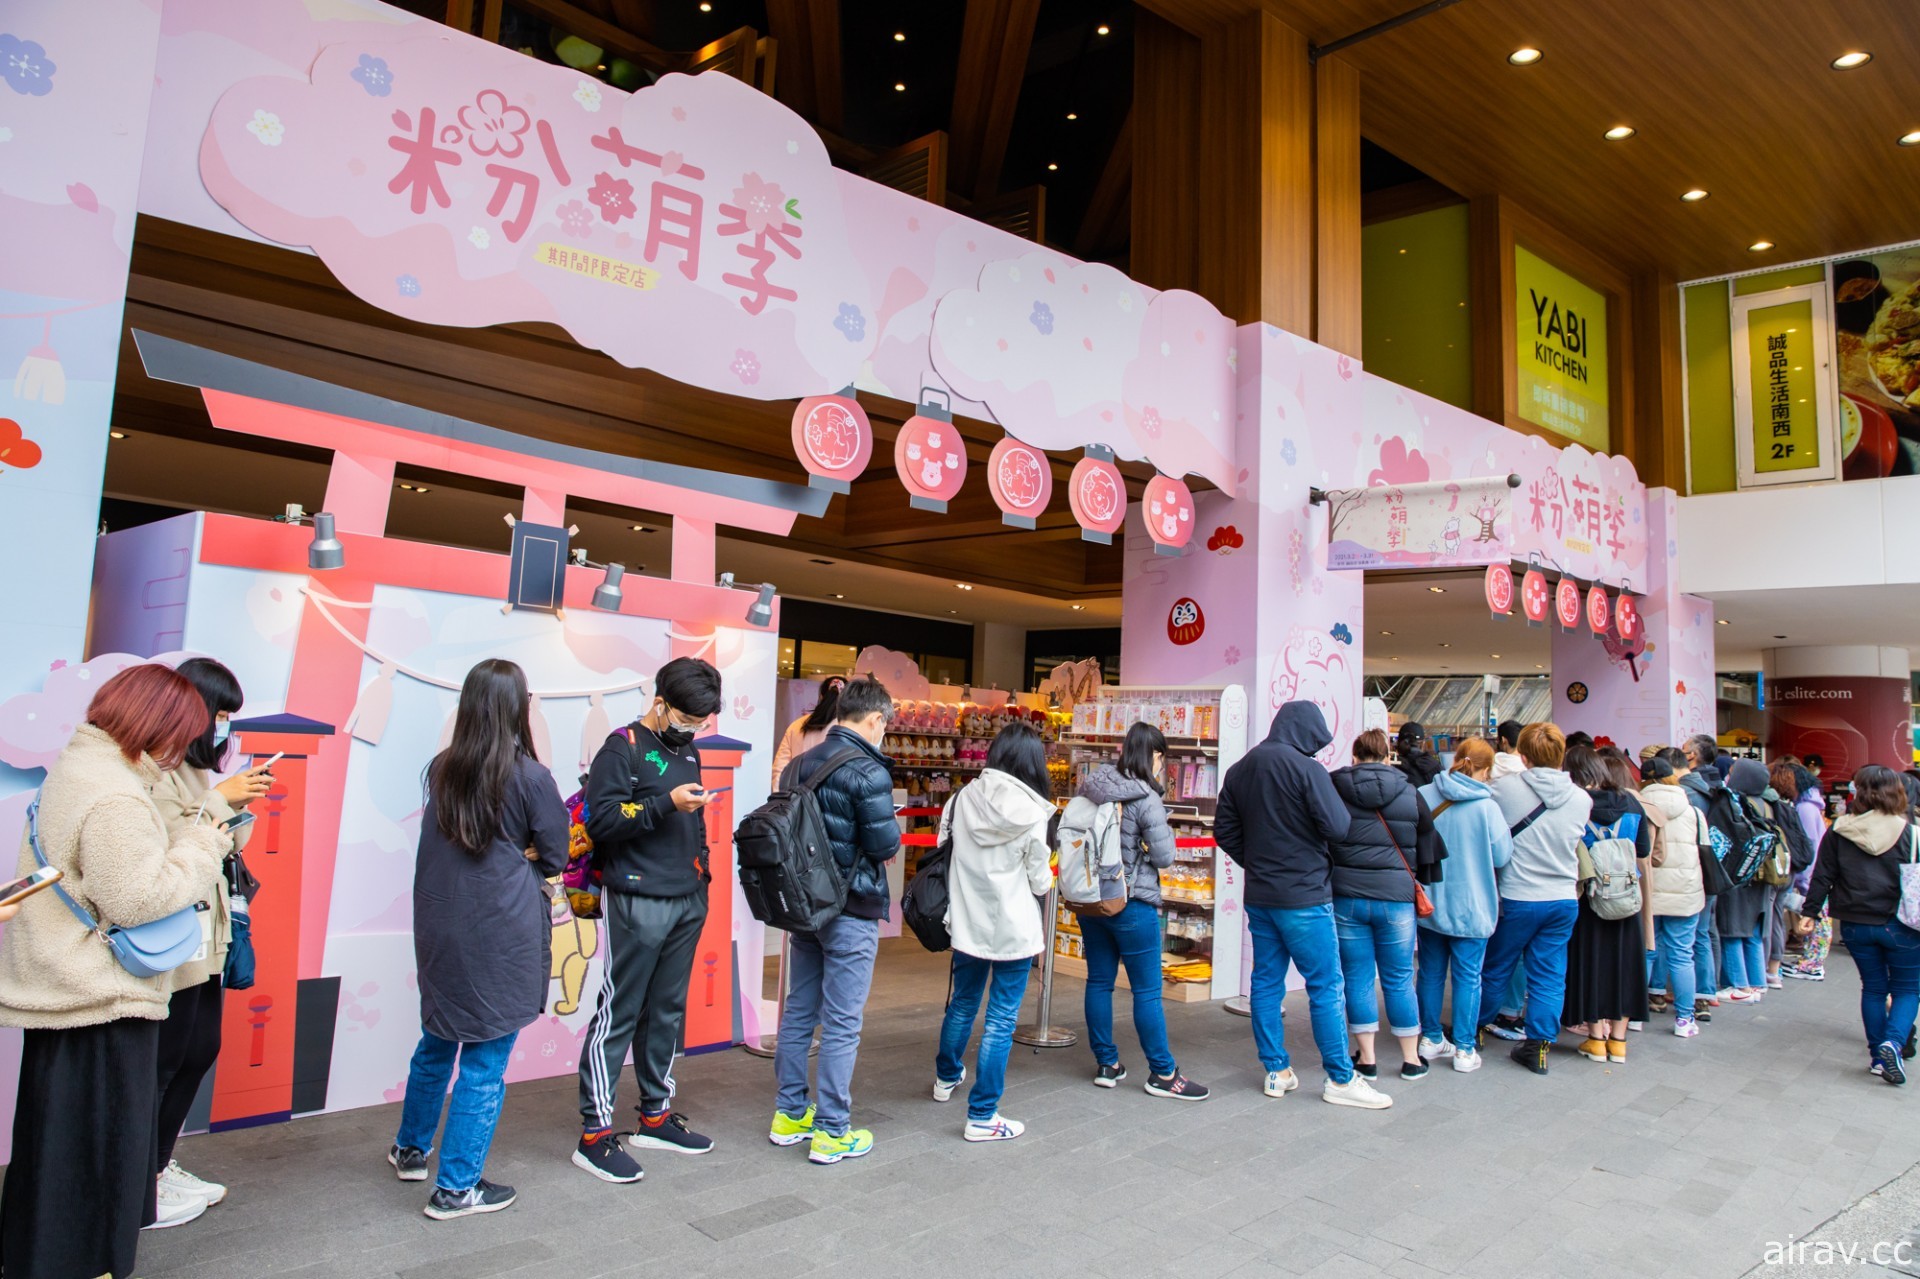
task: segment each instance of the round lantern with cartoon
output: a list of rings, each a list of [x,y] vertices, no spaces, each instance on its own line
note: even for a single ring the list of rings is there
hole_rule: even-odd
[[[948,502],[959,493],[966,475],[967,459],[964,442],[951,420],[950,398],[945,391],[924,387],[918,411],[904,423],[895,443],[895,469],[915,508],[945,514]]]
[[[1192,536],[1195,520],[1194,500],[1188,486],[1181,480],[1157,473],[1146,487],[1142,500],[1146,526],[1158,554],[1180,555]]]
[[[1127,499],[1123,477],[1114,463],[1112,449],[1094,444],[1086,448],[1085,455],[1076,465],[1069,480],[1069,497],[1072,513],[1082,528],[1084,539],[1110,545],[1113,535],[1124,523]]]
[[[792,421],[792,439],[797,456],[809,473],[810,486],[844,494],[864,471],[871,460],[873,437],[870,421],[850,388],[839,394],[804,398],[797,404]]]
[[[996,444],[988,459],[988,480],[990,492],[1003,515],[1003,524],[1032,530],[1037,524],[1037,517],[1045,511],[1051,496],[1052,476],[1050,463],[1043,451],[1006,435]]]

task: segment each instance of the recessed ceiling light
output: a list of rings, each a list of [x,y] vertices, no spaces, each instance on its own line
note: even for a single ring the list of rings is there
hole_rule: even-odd
[[[1096,27],[1096,34],[1103,36],[1109,35],[1111,30],[1110,25],[1103,23]]]
[[[713,5],[705,0],[703,0],[698,6],[700,12],[705,13],[711,13]]]
[[[956,583],[956,587],[964,591],[970,591],[974,589],[973,585],[966,583]]]
[[[1450,643],[1443,642],[1437,646],[1444,649],[1450,648]]]
[[[957,615],[958,610],[950,609],[949,611],[949,615]]]
[[[1544,55],[1539,49],[1531,47],[1521,47],[1509,54],[1507,58],[1510,64],[1518,66],[1526,66],[1534,64],[1543,59]]]
[[[1494,660],[1501,660],[1502,655],[1498,653],[1490,653],[1490,658]]]
[[[1438,586],[1430,586],[1427,588],[1430,593],[1438,594],[1442,594],[1446,593],[1446,588]]]
[[[1607,140],[1616,141],[1625,140],[1634,136],[1636,131],[1632,126],[1624,125],[1617,125],[1606,130],[1604,136]]]
[[[1697,202],[1708,198],[1710,193],[1702,188],[1692,188],[1683,193],[1680,197],[1684,202]]]
[[[413,491],[417,494],[425,494],[431,491],[429,488],[422,486],[415,486]]]
[[[1772,249],[1774,246],[1773,242],[1766,240],[1758,240],[1748,246],[1748,252],[1764,252]]]
[[[1393,661],[1397,661],[1402,660],[1397,656],[1392,656],[1389,660]]]
[[[906,88],[905,84],[902,82],[897,82],[894,87],[897,92],[905,92]]]
[[[1536,663],[1535,665],[1535,669],[1545,669],[1544,664]]]
[[[1849,51],[1833,59],[1830,63],[1831,69],[1842,70],[1854,69],[1864,65],[1873,59],[1872,53],[1864,51]]]
[[[1897,141],[1897,145],[1904,147],[1920,146],[1920,130],[1915,130],[1902,135]]]
[[[109,432],[110,438],[116,440],[123,440],[127,437],[126,432],[115,430]]]
[[[895,42],[905,42],[907,38],[906,33],[902,32],[895,32],[893,38]]]
[[[1074,121],[1078,119],[1078,112],[1068,111],[1065,118],[1070,121]]]
[[[842,600],[846,597],[842,594],[836,594],[831,594],[830,598],[837,600]]]
[[[1717,625],[1722,626],[1726,626],[1730,625],[1730,620],[1723,618],[1717,620]]]
[[[412,491],[414,487],[411,483],[404,482],[400,482],[397,487],[402,490],[408,491]]]
[[[1084,605],[1075,603],[1070,606],[1073,611],[1083,611]]]
[[[1055,162],[1050,162],[1047,166],[1048,171],[1058,171],[1059,165]]]
[[[1393,636],[1394,632],[1387,630],[1381,630],[1379,634],[1384,637],[1389,637]]]

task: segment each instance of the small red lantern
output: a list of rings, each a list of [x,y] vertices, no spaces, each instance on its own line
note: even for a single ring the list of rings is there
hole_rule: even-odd
[[[1189,597],[1182,597],[1175,602],[1169,613],[1167,627],[1168,639],[1175,645],[1183,646],[1193,644],[1204,634],[1205,626],[1204,614],[1197,601]]]
[[[1577,629],[1581,616],[1581,594],[1576,582],[1571,578],[1562,577],[1557,585],[1555,595],[1555,604],[1557,619],[1564,630],[1571,631]]]
[[[809,473],[809,486],[839,493],[849,493],[851,483],[863,473],[871,459],[873,436],[868,416],[855,397],[852,386],[837,394],[804,398],[797,404],[792,421],[792,438],[796,454]]]
[[[1586,612],[1589,628],[1597,635],[1606,635],[1611,630],[1613,607],[1604,587],[1597,583],[1588,591]]]
[[[1486,598],[1490,611],[1495,617],[1504,618],[1510,614],[1514,600],[1514,582],[1510,567],[1505,564],[1497,563],[1488,566],[1484,586]]]
[[[995,445],[988,460],[988,482],[991,495],[1003,514],[1003,524],[1026,529],[1037,528],[1037,516],[1045,511],[1051,496],[1052,476],[1050,463],[1044,452],[1007,435]]]
[[[1539,627],[1544,625],[1550,609],[1551,593],[1543,572],[1536,568],[1530,568],[1523,577],[1521,596],[1523,610],[1528,626]]]
[[[919,410],[903,424],[895,445],[895,463],[898,476],[910,495],[913,508],[945,514],[948,502],[962,489],[968,462],[963,439],[952,424],[950,395],[936,388],[923,388]]]
[[[1616,602],[1615,613],[1617,635],[1621,641],[1631,644],[1636,643],[1642,639],[1642,621],[1632,596],[1623,589]]]
[[[1146,486],[1143,496],[1143,508],[1147,530],[1158,554],[1180,555],[1191,538],[1195,521],[1194,503],[1189,487],[1181,480],[1157,474]]]
[[[1069,484],[1070,507],[1076,520],[1082,527],[1082,540],[1111,545],[1113,535],[1124,523],[1127,505],[1127,497],[1123,478],[1113,460],[1113,450],[1103,445],[1090,445],[1072,473]]]

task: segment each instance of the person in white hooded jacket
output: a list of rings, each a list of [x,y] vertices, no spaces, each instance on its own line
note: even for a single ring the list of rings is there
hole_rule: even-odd
[[[1665,973],[1675,1018],[1674,1035],[1687,1039],[1700,1033],[1695,1017],[1697,990],[1694,958],[1697,928],[1706,903],[1700,862],[1703,819],[1677,781],[1674,767],[1663,755],[1654,755],[1643,761],[1640,800],[1649,811],[1657,810],[1664,818],[1661,855],[1649,871],[1647,886],[1655,935],[1654,969]]]
[[[948,928],[952,942],[952,991],[945,1014],[935,1064],[934,1101],[948,1102],[966,1077],[964,1054],[984,997],[986,1013],[963,1137],[975,1143],[1020,1137],[1025,1125],[997,1113],[1014,1032],[1034,957],[1045,947],[1043,921],[1039,902],[1054,886],[1048,825],[1056,810],[1050,799],[1044,744],[1032,727],[1017,722],[1003,729],[993,741],[981,776],[957,794],[942,816],[941,839],[953,841],[948,870]]]

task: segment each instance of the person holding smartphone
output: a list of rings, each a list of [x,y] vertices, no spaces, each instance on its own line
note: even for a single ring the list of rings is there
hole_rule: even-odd
[[[669,1107],[676,1088],[670,1071],[683,1034],[689,983],[708,908],[709,863],[702,767],[693,743],[700,729],[721,707],[721,676],[713,666],[696,658],[678,658],[660,668],[647,714],[610,736],[592,763],[586,786],[586,826],[603,879],[603,906],[606,922],[605,976],[581,1054],[579,1100],[583,1131],[571,1162],[604,1181],[627,1184],[642,1179],[642,1168],[625,1146],[687,1154],[705,1154],[714,1144]],[[618,1133],[613,1127],[616,1085],[630,1047],[639,1089],[639,1124],[632,1133]]]
[[[204,920],[209,927],[204,954],[179,966],[164,978],[170,993],[167,1017],[160,1030],[156,1158],[157,1210],[153,1230],[187,1223],[227,1196],[227,1187],[184,1170],[173,1157],[175,1145],[204,1078],[217,1059],[221,1045],[223,974],[232,934],[232,914],[226,878],[222,872],[206,883]],[[236,851],[245,847],[253,823],[236,819],[269,790],[273,781],[265,766],[252,767],[219,781],[215,775],[230,756],[230,722],[243,703],[243,691],[233,672],[216,660],[194,657],[176,668],[197,690],[212,717],[208,729],[188,745],[180,765],[163,774],[154,789],[154,800],[174,837],[193,825],[221,825],[231,836]]]

